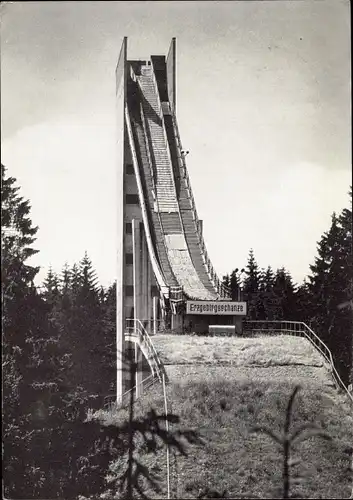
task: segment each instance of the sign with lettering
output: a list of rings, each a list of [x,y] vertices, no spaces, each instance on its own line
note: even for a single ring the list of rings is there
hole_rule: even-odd
[[[213,315],[240,315],[245,316],[247,312],[247,306],[246,302],[220,301],[186,301],[186,314]]]

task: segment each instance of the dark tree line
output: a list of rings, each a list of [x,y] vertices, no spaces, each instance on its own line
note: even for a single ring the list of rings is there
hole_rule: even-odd
[[[289,271],[284,268],[273,270],[269,265],[266,270],[258,267],[252,248],[250,251],[242,287],[241,297],[248,302],[248,312],[247,319],[254,320],[273,320],[304,321],[314,330],[330,349],[333,355],[336,366],[343,380],[347,384],[352,383],[352,360],[353,312],[352,305],[353,283],[352,234],[352,193],[350,190],[350,207],[343,210],[339,216],[333,213],[330,229],[323,234],[317,246],[317,254],[310,268],[310,274],[302,284],[298,285],[294,283]],[[234,271],[228,275],[224,276],[223,280],[226,285],[230,286],[233,300],[237,300],[239,291],[239,272]]]
[[[50,270],[40,293],[34,285],[34,279],[40,269],[29,264],[28,259],[38,251],[33,248],[37,231],[30,218],[30,204],[20,196],[15,179],[8,176],[5,167],[1,165],[2,223],[2,279],[3,403],[3,471],[4,498],[73,498],[80,494],[102,492],[104,481],[104,472],[108,467],[108,456],[102,444],[101,427],[98,423],[82,424],[88,409],[102,407],[105,396],[115,391],[115,285],[105,290],[98,286],[91,260],[85,255],[79,263],[70,268],[66,264],[60,276]]]
[[[78,386],[82,386],[87,393],[96,400],[93,406],[102,407],[104,400],[104,396],[115,393],[116,376],[115,372],[116,352],[115,330],[116,318],[116,284],[112,285],[106,290],[98,286],[98,281],[90,259],[86,253],[78,264],[74,264],[71,268],[65,264],[59,276],[50,268],[41,291],[41,297],[49,309],[49,321],[59,333],[63,349],[69,354],[71,367],[70,374]]]

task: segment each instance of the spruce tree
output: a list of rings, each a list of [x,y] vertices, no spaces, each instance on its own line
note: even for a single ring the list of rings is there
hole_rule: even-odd
[[[297,320],[306,323],[310,326],[311,322],[312,314],[311,308],[312,310],[311,297],[309,287],[307,281],[304,279],[302,284],[298,287],[295,294],[296,306],[296,310]]]
[[[230,276],[230,283],[231,297],[233,301],[237,301],[239,299],[240,285],[239,277],[238,273],[238,269],[234,269],[236,270],[233,270]]]
[[[104,304],[102,305],[103,309],[102,326],[102,338],[101,349],[102,357],[101,362],[105,372],[104,378],[107,384],[104,390],[107,392],[107,395],[116,393],[116,359],[117,355],[116,350],[116,281],[113,284],[109,286],[105,293]]]
[[[29,217],[30,209],[30,205],[28,200],[24,200],[18,193],[20,188],[15,185],[16,179],[6,176],[6,168],[1,163],[1,192],[2,198],[1,221],[2,231],[1,246],[2,278],[1,282],[2,292],[3,318],[6,324],[13,326],[19,318],[18,316],[20,312],[17,307],[16,300],[24,299],[35,277],[40,268],[32,266],[27,262],[29,258],[39,251],[32,248],[38,228],[33,226]]]
[[[53,304],[59,300],[60,294],[60,280],[57,274],[53,272],[52,267],[49,267],[48,273],[43,283],[43,290],[44,288],[43,295],[44,299],[50,304]]]
[[[80,291],[79,295],[81,303],[87,306],[96,306],[99,302],[99,286],[97,285],[98,281],[96,274],[91,261],[88,256],[86,251],[84,255],[79,264],[80,276]]]
[[[248,262],[246,268],[246,277],[244,281],[244,292],[250,294],[255,294],[259,291],[260,277],[260,273],[258,265],[255,258],[253,249],[250,249],[249,253]]]
[[[259,296],[260,274],[258,265],[255,259],[254,253],[253,249],[250,249],[247,266],[245,271],[246,275],[243,288],[244,297],[247,302],[247,307],[248,311],[247,315],[249,319],[256,320],[258,316],[257,311],[259,308],[258,299],[259,301]]]
[[[74,302],[77,298],[80,290],[81,284],[81,275],[79,267],[75,262],[70,271],[70,285],[71,297]]]
[[[6,176],[6,168],[2,165],[2,182],[1,186],[3,206],[2,211],[2,287],[3,309],[3,445],[4,449],[3,462],[4,493],[7,498],[36,498],[45,496],[51,498],[53,492],[49,486],[48,459],[46,443],[50,442],[49,420],[55,410],[51,404],[51,395],[57,391],[61,378],[60,355],[57,350],[57,340],[56,335],[47,319],[48,307],[32,283],[39,269],[27,263],[27,259],[38,252],[32,248],[37,230],[30,218],[30,204],[19,195],[19,187],[15,186],[16,179]]]
[[[257,319],[270,321],[274,319],[276,315],[274,309],[277,303],[278,302],[274,293],[273,287],[274,283],[274,274],[271,266],[268,266],[266,270],[261,268],[259,275],[259,291],[257,295],[256,304],[256,315]]]
[[[266,270],[263,278],[264,288],[265,291],[268,292],[272,291],[274,282],[274,274],[271,266],[268,266]]]
[[[352,297],[352,239],[351,232],[352,211],[350,207],[344,210],[339,218],[333,213],[329,231],[325,232],[318,244],[318,255],[315,259],[315,263],[310,266],[311,270],[308,287],[310,292],[310,304],[314,329],[331,350],[338,369],[344,382],[348,384],[352,363],[352,315],[351,308],[341,308],[342,304],[349,304]]]
[[[329,231],[325,232],[318,244],[317,250],[318,254],[313,265],[309,265],[312,273],[309,277],[309,288],[311,295],[313,318],[315,327],[322,337],[328,344],[332,345],[333,340],[330,336],[330,331],[337,307],[344,297],[344,293],[342,289],[340,271],[341,264],[340,260],[341,254],[340,247],[340,236],[342,235],[335,212],[331,219],[331,226]]]

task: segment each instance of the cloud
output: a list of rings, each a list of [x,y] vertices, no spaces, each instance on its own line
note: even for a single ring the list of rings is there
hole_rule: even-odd
[[[348,205],[348,193],[351,180],[350,172],[342,170],[328,170],[323,166],[307,162],[300,162],[295,164],[283,165],[276,170],[277,175],[271,175],[270,182],[266,182],[266,170],[251,184],[251,176],[248,180],[246,190],[239,187],[234,189],[232,197],[225,181],[219,188],[225,195],[222,202],[222,216],[212,217],[210,212],[205,215],[205,226],[208,238],[210,252],[217,269],[222,273],[230,272],[233,268],[245,266],[250,247],[254,248],[256,257],[260,267],[272,266],[276,268],[283,266],[290,270],[295,280],[299,283],[309,272],[309,264],[313,262],[316,254],[316,246],[323,233],[329,229],[333,211],[339,212]],[[247,195],[251,186],[251,198]],[[217,241],[224,242],[220,247]]]
[[[117,194],[115,124],[110,115],[90,115],[83,121],[58,122],[54,121],[23,129],[14,136],[3,142],[2,161],[8,167],[9,175],[16,177],[23,196],[30,200],[32,207],[31,214],[34,225],[40,225],[36,245],[40,252],[32,261],[37,264],[45,264],[40,280],[50,264],[58,271],[66,260],[70,262],[79,260],[86,249],[93,262],[104,285],[115,278],[116,240],[116,202]]]

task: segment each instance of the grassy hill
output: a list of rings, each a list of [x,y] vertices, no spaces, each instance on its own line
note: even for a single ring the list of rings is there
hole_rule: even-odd
[[[292,389],[299,384],[301,388],[294,402],[292,428],[314,422],[329,433],[333,440],[328,441],[316,436],[298,443],[293,450],[293,458],[299,462],[291,468],[296,483],[291,489],[291,493],[298,498],[349,498],[351,487],[350,457],[352,453],[353,429],[352,409],[344,395],[337,392],[333,385],[327,367],[307,340],[288,336],[247,338],[201,337],[158,335],[152,338],[163,362],[169,379],[167,387],[168,411],[180,416],[180,422],[177,426],[179,430],[192,429],[200,433],[203,443],[188,446],[188,457],[171,455],[171,478],[172,498],[196,498],[206,487],[220,491],[226,490],[228,498],[281,498],[282,472],[282,455],[278,445],[263,433],[251,433],[252,426],[258,425],[270,427],[274,431],[280,432],[285,418],[285,411]],[[145,493],[151,498],[166,498],[166,447],[161,447],[154,456],[140,451],[139,460],[160,476],[161,493],[157,494],[146,484]],[[155,385],[134,405],[135,416],[144,415],[152,407],[159,413],[165,412],[162,385]],[[127,410],[99,412],[99,418],[103,424],[120,423],[129,416]],[[123,459],[115,463],[115,471],[123,463]]]

